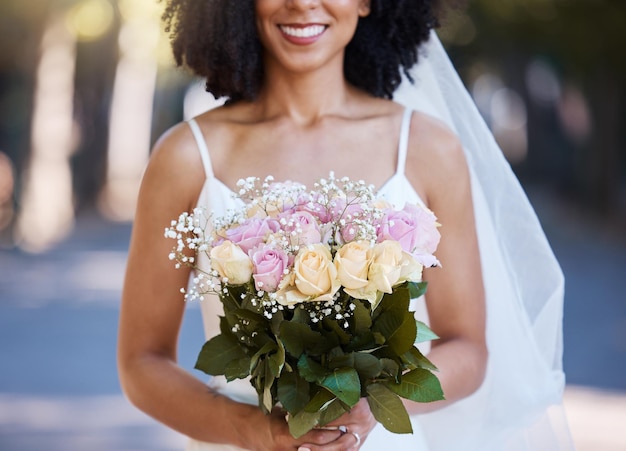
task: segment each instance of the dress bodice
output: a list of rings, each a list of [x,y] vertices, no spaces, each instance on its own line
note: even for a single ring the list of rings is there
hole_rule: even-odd
[[[224,214],[228,210],[238,206],[238,202],[232,190],[214,174],[208,147],[202,131],[195,120],[191,118],[188,122],[197,144],[201,156],[206,178],[196,205],[218,215]],[[409,135],[412,110],[405,109],[400,127],[398,139],[396,171],[377,191],[380,197],[399,207],[406,203],[424,203],[405,175],[406,158],[408,150]]]
[[[201,130],[196,121],[192,119],[189,124],[198,145],[206,175],[206,179],[199,196],[197,206],[218,216],[225,214],[228,210],[240,207],[242,203],[228,186],[214,175],[209,150]],[[405,175],[405,167],[412,110],[406,109],[404,113],[399,134],[396,172],[378,189],[377,196],[400,208],[406,203],[424,203]],[[409,436],[405,435],[391,434],[379,425],[372,432],[362,450],[378,450],[392,445],[397,449],[427,450],[417,420],[413,419],[414,434]],[[227,383],[224,377],[218,376],[211,378],[208,383],[211,388],[217,390],[235,400],[257,405],[257,395],[248,380],[237,380]],[[223,314],[223,308],[216,296],[206,298],[201,304],[201,308],[206,339],[209,339],[219,333],[219,316]],[[214,445],[193,441],[187,447],[187,451],[233,451],[238,449],[225,445]],[[413,307],[422,321],[427,319],[424,303],[413,300]],[[206,256],[199,255],[198,265],[207,266]]]
[[[197,202],[197,206],[218,216],[225,215],[228,211],[242,206],[242,202],[237,198],[235,193],[225,183],[215,176],[210,157],[210,153],[201,129],[195,120],[191,119],[188,123],[194,135],[202,160],[206,177]],[[405,172],[405,166],[408,149],[410,125],[413,112],[409,109],[404,110],[398,137],[396,172],[377,190],[378,197],[389,202],[398,208],[402,208],[406,203],[425,204],[407,178]],[[213,302],[203,302],[201,308],[203,315],[205,334],[208,340],[219,332],[217,317],[222,314],[220,301]],[[425,308],[418,303],[414,303],[414,310],[418,311],[419,317],[424,321],[427,317]],[[208,267],[207,257],[200,254],[198,264],[204,267]]]

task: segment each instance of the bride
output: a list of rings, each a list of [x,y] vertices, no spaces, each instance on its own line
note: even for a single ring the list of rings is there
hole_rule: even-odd
[[[530,207],[431,30],[437,24],[431,1],[369,0],[168,0],[165,14],[178,64],[185,64],[207,80],[207,90],[215,96],[229,98],[227,104],[173,127],[157,142],[143,180],[131,241],[120,319],[118,362],[121,384],[130,401],[156,419],[190,437],[188,450],[375,450],[391,447],[404,450],[502,450],[571,449],[559,406],[564,381],[560,365],[560,324],[562,304],[562,276]],[[176,365],[176,344],[185,306],[179,288],[187,284],[189,272],[174,269],[167,257],[172,243],[163,238],[163,229],[174,217],[199,205],[219,214],[233,206],[232,192],[239,178],[254,176],[296,181],[308,185],[331,172],[376,185],[378,195],[401,207],[406,202],[421,202],[434,211],[443,227],[437,255],[443,266],[424,271],[430,287],[426,299],[413,301],[440,339],[434,342],[428,356],[437,365],[446,400],[429,404],[406,403],[415,429],[414,435],[393,435],[377,424],[363,399],[352,411],[325,427],[294,440],[280,411],[266,417],[256,405],[256,393],[246,381],[227,382],[216,376],[206,384]],[[220,302],[208,298],[201,305],[207,339],[219,333]]]

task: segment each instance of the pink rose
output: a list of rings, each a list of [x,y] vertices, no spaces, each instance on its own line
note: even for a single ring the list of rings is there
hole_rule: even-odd
[[[315,217],[310,213],[306,211],[298,211],[286,214],[280,218],[280,222],[282,225],[282,229],[289,234],[290,240],[293,245],[305,246],[311,244],[316,244],[321,242],[321,234],[319,226]]]
[[[284,182],[274,182],[269,185],[268,192],[274,192],[280,194],[271,199],[266,199],[264,205],[267,215],[274,217],[279,216],[281,213],[294,210],[302,193],[307,188],[302,184],[297,182],[288,181]]]
[[[332,215],[328,208],[324,197],[319,193],[309,194],[307,193],[302,195],[296,207],[297,210],[308,212],[318,219],[322,223],[329,223],[332,219]]]
[[[334,197],[330,199],[326,196],[320,193],[310,193],[302,196],[296,206],[296,210],[306,211],[310,213],[318,219],[322,223],[329,223],[338,219],[342,214],[346,206],[346,202],[345,198],[339,197]]]
[[[391,240],[399,242],[403,250],[413,255],[417,261],[427,267],[438,265],[437,259],[432,255],[436,249],[440,239],[440,234],[437,228],[438,226],[435,215],[429,210],[423,207],[417,205],[407,204],[403,209],[398,211],[389,209],[385,211],[385,215],[378,233],[378,241]]]
[[[267,236],[278,231],[280,226],[276,220],[269,218],[250,218],[240,225],[226,231],[226,235],[227,239],[238,245],[243,251],[247,253],[253,248],[264,242]]]
[[[254,265],[253,274],[256,289],[268,292],[275,292],[284,274],[284,270],[288,268],[289,260],[288,256],[284,251],[266,246],[260,246],[250,250],[249,255]]]
[[[363,209],[360,204],[350,204],[346,206],[341,218],[340,227],[340,231],[342,242],[346,243],[355,240],[359,231],[360,226],[354,220],[362,218]]]

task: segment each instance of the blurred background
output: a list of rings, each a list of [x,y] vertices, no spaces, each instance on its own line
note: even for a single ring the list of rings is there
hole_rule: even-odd
[[[115,367],[115,345],[120,294],[134,205],[141,176],[154,140],[172,124],[210,107],[212,100],[199,81],[173,66],[167,38],[160,23],[161,5],[153,0],[0,0],[0,450],[180,450],[183,438],[159,425],[129,405],[121,395]],[[626,254],[626,11],[623,0],[474,0],[446,14],[440,35],[464,81],[528,193],[566,275],[564,364],[568,383],[564,403],[578,450],[626,450]],[[181,364],[190,369],[203,339],[199,311],[190,304],[181,336]]]

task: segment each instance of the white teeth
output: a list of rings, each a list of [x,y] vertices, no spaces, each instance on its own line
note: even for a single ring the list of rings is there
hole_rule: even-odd
[[[299,28],[287,26],[280,26],[281,30],[286,34],[290,36],[301,38],[307,38],[319,35],[323,33],[326,28],[322,25],[313,25],[303,28]]]

